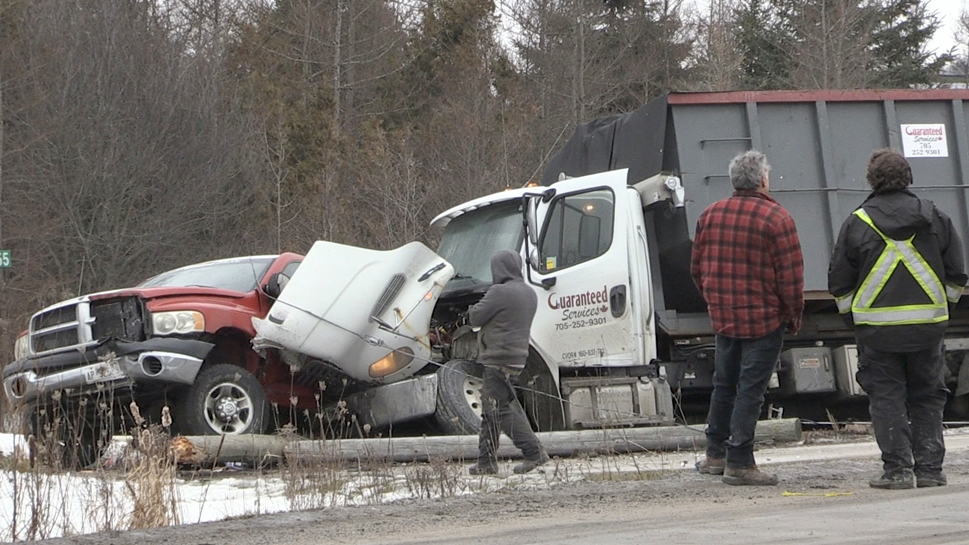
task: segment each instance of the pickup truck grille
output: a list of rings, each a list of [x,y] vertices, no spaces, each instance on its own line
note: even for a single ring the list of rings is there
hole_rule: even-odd
[[[72,301],[56,307],[47,309],[33,316],[30,325],[30,352],[36,356],[92,346],[105,339],[112,338],[130,341],[143,341],[145,337],[141,305],[137,298],[120,299],[91,302],[83,299]]]

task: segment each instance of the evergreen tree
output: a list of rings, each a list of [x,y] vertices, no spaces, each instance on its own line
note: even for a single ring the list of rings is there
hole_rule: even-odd
[[[790,70],[791,60],[788,52],[792,48],[793,35],[783,20],[778,17],[776,9],[766,0],[744,0],[736,12],[739,49],[742,55],[741,68],[743,74],[742,85],[745,89],[760,90],[788,88],[790,83]]]
[[[743,56],[744,86],[750,89],[900,87],[928,84],[951,58],[948,54],[935,56],[927,52],[927,43],[939,26],[937,18],[928,12],[926,0],[746,0],[737,11],[740,46]]]
[[[937,16],[928,12],[927,3],[923,0],[881,0],[874,5],[877,15],[877,23],[871,43],[871,59],[869,69],[873,74],[873,86],[886,88],[905,87],[930,84],[946,64],[954,58],[951,54],[933,55],[927,51],[927,44],[940,26]]]

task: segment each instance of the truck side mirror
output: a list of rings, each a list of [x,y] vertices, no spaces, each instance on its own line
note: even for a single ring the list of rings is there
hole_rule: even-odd
[[[262,287],[262,291],[269,297],[273,299],[277,299],[285,287],[289,280],[289,276],[281,272],[277,272],[270,276],[266,284]]]
[[[538,226],[537,214],[539,199],[535,197],[527,198],[526,211],[525,210],[527,227],[529,241],[533,247],[538,244],[539,227]]]
[[[532,269],[538,270],[540,269],[540,265],[538,248],[535,246],[530,246],[527,257],[528,263]]]

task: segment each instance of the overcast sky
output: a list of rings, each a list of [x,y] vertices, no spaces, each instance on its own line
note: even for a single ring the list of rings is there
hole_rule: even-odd
[[[935,11],[939,16],[943,26],[936,33],[933,39],[930,43],[930,47],[935,49],[939,53],[943,52],[955,45],[954,33],[957,27],[957,23],[961,12],[969,6],[969,1],[965,0],[927,0],[931,10]]]

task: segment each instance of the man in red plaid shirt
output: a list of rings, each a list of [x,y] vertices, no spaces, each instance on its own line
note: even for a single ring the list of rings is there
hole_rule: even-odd
[[[693,248],[691,271],[695,283],[706,301],[716,336],[715,370],[706,433],[706,458],[696,465],[700,473],[722,475],[723,482],[734,485],[777,485],[777,477],[757,470],[753,453],[753,439],[767,387],[780,353],[785,329],[795,333],[799,331],[804,303],[803,259],[794,221],[790,214],[769,195],[769,165],[763,153],[752,149],[735,157],[729,165],[730,180],[735,190],[732,196],[709,206],[698,219]]]

